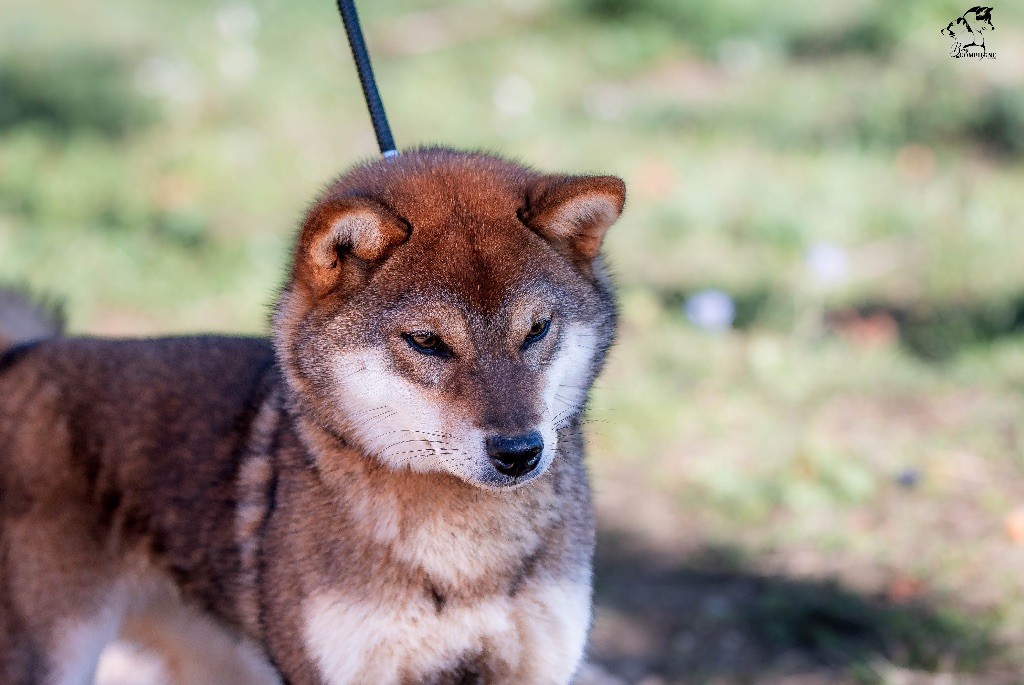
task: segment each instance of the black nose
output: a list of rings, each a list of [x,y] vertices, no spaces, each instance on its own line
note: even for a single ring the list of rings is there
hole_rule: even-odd
[[[495,467],[502,474],[514,477],[522,476],[534,470],[540,461],[540,456],[543,449],[543,438],[539,432],[534,431],[520,436],[492,436],[487,438],[486,443],[487,454]]]

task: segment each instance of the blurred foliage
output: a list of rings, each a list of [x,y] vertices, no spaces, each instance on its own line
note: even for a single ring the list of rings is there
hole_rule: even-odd
[[[795,56],[805,57],[847,52],[879,53],[891,50],[906,28],[891,20],[891,8],[881,3],[861,7],[861,11],[837,17],[835,10],[807,0],[769,4],[747,0],[727,0],[711,6],[698,0],[575,0],[569,12],[595,20],[630,25],[650,23],[667,27],[680,39],[710,54],[725,40],[738,36],[759,36],[775,42]],[[916,3],[904,3],[903,12],[912,13]]]
[[[975,141],[1000,154],[1019,155],[1024,131],[1024,102],[1019,88],[987,87],[951,76],[952,68],[948,61],[922,70],[907,70],[905,58],[886,63],[918,48],[907,39],[920,33],[921,23],[930,21],[942,28],[943,5],[952,17],[956,6],[916,0],[901,4],[898,12],[885,2],[854,3],[839,11],[834,5],[804,1],[769,4],[739,0],[717,3],[713,8],[696,0],[572,0],[566,8],[568,22],[581,16],[604,25],[608,31],[634,35],[640,30],[667,34],[690,45],[727,68],[753,69],[766,60],[787,59],[803,64],[868,58],[872,61],[849,65],[859,78],[843,80],[842,89],[831,90],[829,106],[807,112],[807,91],[786,85],[793,74],[782,69],[751,85],[757,90],[710,107],[699,101],[690,105],[669,101],[644,115],[650,124],[670,129],[693,128],[752,130],[765,137],[785,143],[800,142],[817,145],[846,140],[860,144],[889,146],[917,142],[944,144],[951,140]],[[835,73],[829,69],[819,69],[801,78],[821,78],[814,90],[826,92]],[[771,108],[751,108],[752,101],[773,102]]]
[[[831,582],[801,584],[780,580],[768,585],[767,591],[759,595],[751,611],[750,621],[754,630],[760,632],[767,641],[783,649],[810,649],[824,660],[844,661],[853,660],[866,664],[880,655],[912,668],[931,671],[953,666],[959,670],[976,670],[991,656],[993,648],[989,642],[989,632],[983,625],[969,624],[955,614],[936,612],[912,604],[896,605],[880,600],[870,601]],[[870,682],[880,682],[876,675]]]
[[[92,133],[111,138],[120,137],[139,129],[154,118],[153,107],[138,96],[128,77],[125,61],[97,48],[58,51],[4,54],[0,66],[0,132],[22,126],[42,127],[47,135],[62,136],[81,133]]]
[[[1009,155],[1024,156],[1024,92],[1019,88],[998,88],[989,93],[976,105],[975,114],[970,120],[969,130],[976,139],[987,144],[993,152]]]

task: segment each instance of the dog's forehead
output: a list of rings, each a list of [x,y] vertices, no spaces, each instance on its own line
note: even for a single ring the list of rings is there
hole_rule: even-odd
[[[436,186],[425,192],[423,187],[417,192],[392,196],[393,208],[410,224],[411,232],[407,241],[396,249],[383,269],[389,279],[404,281],[408,289],[433,297],[445,297],[467,304],[471,307],[493,311],[508,305],[510,299],[549,292],[565,270],[564,260],[536,233],[520,221],[516,212],[522,207],[522,198],[504,187],[491,187],[491,183],[478,183],[472,186],[455,188]]]
[[[449,325],[466,325],[471,328],[503,330],[509,326],[548,314],[564,293],[558,285],[540,278],[533,278],[513,283],[505,281],[499,286],[482,281],[476,285],[449,279],[431,277],[408,283],[400,292],[390,288],[381,294],[381,299],[387,302],[386,310],[393,316]]]
[[[398,175],[389,186],[392,206],[413,224],[433,225],[459,218],[474,218],[481,219],[504,216],[514,213],[523,203],[525,196],[525,181],[521,178],[486,170],[477,170],[470,168],[440,168],[409,175]]]
[[[536,172],[509,161],[489,156],[440,150],[421,150],[397,156],[386,162],[378,162],[354,169],[335,184],[339,190],[378,199],[411,223],[430,226],[443,223],[461,215],[481,217],[502,216],[515,211],[523,203],[528,187],[542,176]]]
[[[567,264],[546,242],[514,217],[455,216],[439,226],[414,226],[409,241],[395,251],[387,268],[409,282],[409,287],[432,297],[443,298],[469,308],[490,313],[549,297],[563,290],[566,279]]]
[[[441,150],[422,150],[359,168],[337,182],[336,191],[373,198],[403,220],[411,228],[408,239],[391,252],[386,261],[375,270],[373,290],[393,302],[410,292],[433,298],[445,297],[472,311],[494,316],[519,294],[532,293],[539,299],[546,290],[578,288],[579,274],[552,245],[520,220],[530,189],[543,175],[513,162],[485,155],[457,153]]]

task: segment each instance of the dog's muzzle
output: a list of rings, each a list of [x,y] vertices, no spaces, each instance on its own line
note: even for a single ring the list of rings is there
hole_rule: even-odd
[[[518,436],[491,436],[486,439],[486,451],[491,462],[497,471],[504,475],[517,478],[533,471],[539,464],[544,445],[543,438],[537,430]]]

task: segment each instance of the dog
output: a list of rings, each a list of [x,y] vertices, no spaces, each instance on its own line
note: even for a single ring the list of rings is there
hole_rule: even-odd
[[[599,253],[604,235],[623,210],[626,186],[617,177],[544,174],[489,154],[425,148],[357,166],[329,185],[304,216],[268,339],[208,336],[131,340],[62,337],[57,322],[9,291],[0,301],[0,399],[0,685],[83,685],[91,683],[101,650],[117,637],[164,648],[194,671],[203,663],[219,664],[214,674],[180,676],[190,683],[228,683],[223,661],[230,650],[241,682],[277,682],[291,685],[396,684],[570,684],[582,662],[591,621],[594,524],[579,417],[616,331],[616,308],[611,280]],[[220,651],[214,658],[200,654],[204,645]]]
[[[968,54],[968,47],[980,47],[979,55],[983,57],[987,53],[984,32],[995,30],[992,21],[992,7],[975,6],[971,8],[955,20],[950,22],[940,33],[947,35],[954,40],[950,53],[954,56],[963,56]]]

